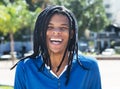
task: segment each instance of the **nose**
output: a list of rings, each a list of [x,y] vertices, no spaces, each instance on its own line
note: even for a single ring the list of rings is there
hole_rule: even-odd
[[[56,35],[61,34],[61,30],[59,28],[55,28],[53,31],[53,34]]]

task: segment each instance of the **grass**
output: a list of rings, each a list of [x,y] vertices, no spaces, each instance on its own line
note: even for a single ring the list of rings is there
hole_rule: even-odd
[[[13,89],[13,87],[12,86],[8,86],[0,85],[0,89]]]

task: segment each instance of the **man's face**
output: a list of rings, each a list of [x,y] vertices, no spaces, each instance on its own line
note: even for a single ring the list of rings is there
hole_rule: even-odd
[[[46,35],[47,47],[50,54],[52,53],[55,54],[59,54],[64,53],[65,50],[68,42],[69,34],[69,22],[68,18],[64,15],[58,14],[54,14],[56,15],[53,15],[49,22]]]

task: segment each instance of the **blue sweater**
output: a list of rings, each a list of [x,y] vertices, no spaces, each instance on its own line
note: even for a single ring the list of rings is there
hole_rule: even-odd
[[[86,70],[80,66],[76,59],[73,60],[72,65],[71,71],[70,74],[70,78],[68,84],[69,85],[65,85],[66,79],[66,71],[58,78],[57,78],[52,74],[51,74],[50,70],[45,67],[43,71],[42,72],[38,71],[38,68],[41,66],[42,62],[42,58],[40,55],[38,58],[34,59],[30,59],[28,58],[24,60],[19,62],[16,69],[15,80],[14,85],[14,89],[101,89],[101,82],[99,70],[98,65],[95,59],[88,57],[80,55],[78,57],[83,66],[89,70]]]

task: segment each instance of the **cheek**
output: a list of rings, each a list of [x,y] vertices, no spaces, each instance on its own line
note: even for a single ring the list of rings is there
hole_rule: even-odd
[[[69,38],[69,33],[67,33],[63,35],[63,40],[64,38],[65,42],[68,42]]]
[[[66,38],[69,39],[69,34],[66,34]]]
[[[50,36],[52,33],[52,31],[47,30],[46,35],[46,36]]]
[[[51,31],[47,31],[46,34],[46,39],[48,39],[51,33],[49,32]]]
[[[69,38],[69,32],[67,32],[63,34],[65,35],[63,36],[67,36],[65,37]],[[71,36],[71,35],[70,34],[70,36]]]
[[[47,42],[49,37],[49,32],[47,30],[46,35],[46,43],[49,43]]]

